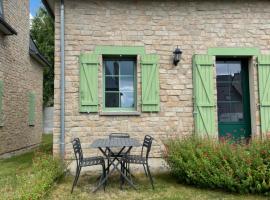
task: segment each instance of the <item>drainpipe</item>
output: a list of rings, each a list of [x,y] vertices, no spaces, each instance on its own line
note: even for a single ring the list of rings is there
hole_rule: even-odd
[[[60,127],[60,151],[61,159],[64,160],[65,156],[65,48],[65,43],[64,45],[65,39],[65,35],[64,30],[65,26],[64,21],[64,0],[61,0],[60,17],[60,23],[61,27],[60,34],[60,47],[61,55],[60,59],[61,63],[60,78]]]

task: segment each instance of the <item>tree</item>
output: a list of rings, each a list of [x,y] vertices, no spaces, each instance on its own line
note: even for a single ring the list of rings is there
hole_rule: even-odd
[[[44,57],[48,60],[51,65],[51,66],[47,67],[46,66],[44,70],[43,91],[43,100],[44,106],[51,106],[53,105],[54,93],[54,22],[50,15],[48,13],[45,8],[41,7],[38,11],[35,17],[33,18],[30,32],[39,50]]]

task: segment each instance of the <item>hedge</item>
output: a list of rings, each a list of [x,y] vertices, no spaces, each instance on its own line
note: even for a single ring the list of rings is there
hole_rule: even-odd
[[[181,182],[208,188],[223,189],[231,192],[244,193],[258,193],[266,195],[270,195],[270,140],[260,141],[253,141],[249,144],[228,142],[219,142],[211,140],[191,137],[180,140],[170,140],[164,143],[167,148],[166,156],[167,161],[175,178]]]

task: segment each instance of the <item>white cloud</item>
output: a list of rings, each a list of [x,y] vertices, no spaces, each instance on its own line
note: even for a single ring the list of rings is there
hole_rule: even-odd
[[[32,14],[30,12],[29,16],[30,20],[30,29],[32,26],[32,22],[33,18],[34,18]]]

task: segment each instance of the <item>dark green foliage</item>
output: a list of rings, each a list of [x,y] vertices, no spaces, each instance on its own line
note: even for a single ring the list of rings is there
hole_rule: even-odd
[[[43,92],[43,101],[45,106],[52,106],[53,104],[54,88],[54,22],[53,20],[44,8],[40,8],[37,13],[32,22],[31,33],[32,36],[40,51],[44,57],[48,60],[51,65],[50,67],[46,67],[44,70]]]
[[[173,140],[166,142],[167,151],[166,158],[174,176],[181,182],[208,188],[218,188],[233,192],[244,193],[259,193],[267,195],[270,195],[270,140],[262,141],[253,141],[250,145],[240,144],[230,144],[226,142],[220,143],[214,141],[191,138],[180,140]]]

